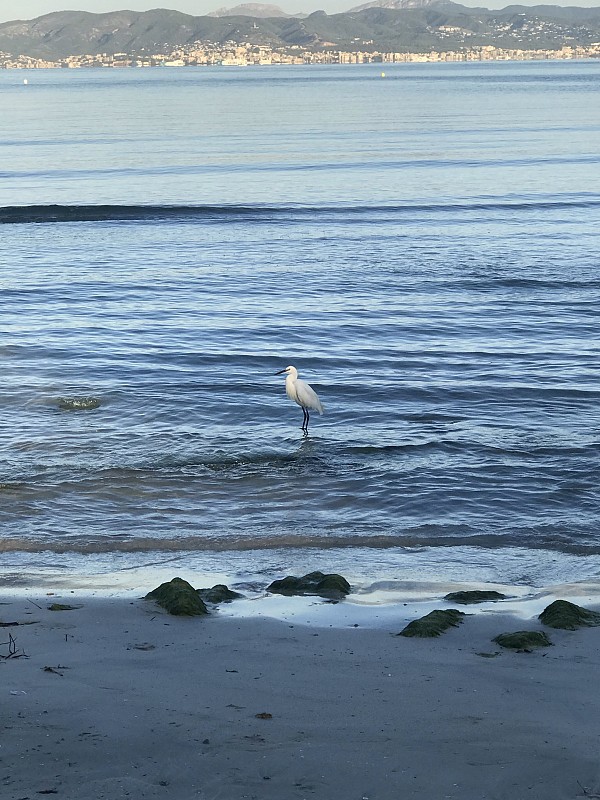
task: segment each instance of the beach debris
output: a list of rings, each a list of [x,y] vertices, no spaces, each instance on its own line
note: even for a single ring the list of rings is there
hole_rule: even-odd
[[[449,593],[444,598],[445,601],[461,604],[474,604],[505,599],[507,596],[499,592],[492,590],[466,590]]]
[[[47,607],[49,611],[62,611],[75,610],[82,607],[80,606],[75,606],[68,604],[54,603]]]
[[[196,590],[202,600],[206,603],[216,604],[228,602],[244,597],[243,594],[233,591],[223,584],[218,584],[210,588],[204,588]]]
[[[577,778],[576,781],[582,792],[582,796],[589,798],[593,798],[596,800],[600,800],[600,794],[592,792],[581,784],[581,783]]]
[[[131,646],[127,648],[128,650],[133,649],[143,651],[150,651],[156,649],[156,645],[149,643],[138,643]]]
[[[9,641],[7,642],[0,643],[0,646],[8,646],[8,651],[7,655],[0,655],[0,659],[6,660],[14,658],[30,658],[23,650],[19,651],[16,644],[16,639],[9,632]]]
[[[51,673],[56,674],[62,677],[63,673],[58,670],[63,670],[68,668],[59,665],[55,668],[50,666],[46,666],[41,669],[44,670],[42,671]]]
[[[87,396],[83,397],[59,397],[57,401],[58,408],[61,410],[71,411],[76,410],[92,410],[98,408],[101,404],[100,399],[92,396]]]
[[[266,712],[256,713],[255,717],[259,719],[267,720],[268,719],[272,719],[273,714]]]
[[[190,583],[176,576],[171,581],[163,583],[146,595],[144,599],[152,600],[173,615],[190,616],[199,616],[209,614],[208,609],[200,596]]]
[[[332,600],[341,600],[351,591],[351,587],[347,580],[341,575],[334,573],[325,574],[316,570],[301,577],[289,576],[273,582],[267,587],[267,591],[288,596],[299,595],[316,595]]]
[[[450,609],[446,610],[435,610],[421,618],[411,621],[397,636],[426,638],[439,636],[451,627],[457,627],[463,620],[465,613],[455,609]]]
[[[541,622],[545,625],[556,629],[575,630],[581,627],[587,627],[600,626],[600,613],[594,612],[572,603],[564,600],[556,600],[544,609],[538,617]]]
[[[516,631],[518,632],[500,634],[492,640],[502,647],[515,650],[519,652],[531,652],[532,649],[550,646],[553,644],[543,631]]]

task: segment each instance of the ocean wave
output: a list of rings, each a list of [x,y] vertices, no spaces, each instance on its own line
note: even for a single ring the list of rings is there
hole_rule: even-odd
[[[24,553],[85,554],[168,553],[201,552],[208,553],[273,551],[283,553],[295,550],[321,551],[366,549],[374,551],[396,549],[406,551],[422,552],[429,549],[461,547],[474,547],[485,550],[522,549],[555,552],[579,556],[600,555],[600,545],[596,543],[575,542],[572,538],[549,532],[534,539],[528,537],[525,544],[519,533],[490,533],[480,534],[464,532],[461,526],[444,534],[435,526],[424,526],[432,529],[428,532],[421,528],[396,534],[329,534],[307,533],[256,536],[232,534],[221,536],[187,536],[161,539],[149,537],[126,538],[117,535],[89,538],[58,539],[50,537],[30,538],[4,537],[0,539],[0,553]]]
[[[0,224],[52,223],[110,221],[145,221],[183,219],[240,218],[268,216],[277,213],[278,209],[263,207],[241,206],[230,205],[226,206],[150,205],[110,205],[50,205],[8,206],[0,208]]]
[[[320,206],[286,205],[273,206],[251,205],[126,205],[109,204],[89,205],[82,204],[64,205],[53,204],[0,207],[0,224],[61,223],[111,221],[168,221],[179,220],[202,221],[270,220],[284,217],[289,221],[290,216],[306,217],[314,215],[317,219],[323,215],[337,214],[341,217],[352,217],[363,214],[396,216],[408,213],[420,213],[518,210],[523,211],[588,208],[600,208],[600,198],[594,196],[576,199],[541,200],[513,199],[496,201],[478,200],[446,203],[369,206]]]
[[[464,158],[438,158],[430,157],[386,160],[367,158],[357,160],[343,159],[330,160],[262,161],[239,163],[197,163],[177,164],[149,163],[138,166],[112,166],[79,168],[15,169],[5,169],[0,172],[0,177],[6,180],[35,179],[46,179],[50,180],[117,177],[123,178],[163,176],[167,173],[170,177],[197,175],[226,175],[242,171],[248,173],[308,173],[357,171],[436,170],[502,169],[519,167],[532,169],[536,166],[598,164],[599,158],[596,153],[567,154],[553,154],[529,155],[525,157],[495,157],[487,158],[480,155]]]

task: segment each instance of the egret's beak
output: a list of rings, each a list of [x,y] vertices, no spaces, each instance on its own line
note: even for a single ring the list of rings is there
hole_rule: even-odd
[[[285,368],[275,373],[275,375],[279,375],[287,372],[287,368]]]

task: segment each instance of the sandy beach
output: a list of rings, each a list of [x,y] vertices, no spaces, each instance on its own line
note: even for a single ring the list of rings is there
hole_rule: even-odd
[[[135,598],[100,598],[70,593],[60,596],[3,597],[0,620],[20,625],[2,628],[0,672],[2,689],[1,796],[4,800],[30,800],[47,795],[70,800],[165,798],[215,800],[402,800],[415,797],[430,800],[553,800],[600,796],[600,744],[596,687],[600,657],[600,628],[548,632],[554,646],[527,653],[507,652],[490,640],[500,632],[542,627],[536,618],[526,621],[499,612],[469,614],[462,625],[431,641],[394,636],[404,626],[387,621],[386,628],[322,627],[260,617],[240,619],[217,613],[205,618],[172,617],[153,603]],[[49,611],[53,601],[78,606],[71,610]]]

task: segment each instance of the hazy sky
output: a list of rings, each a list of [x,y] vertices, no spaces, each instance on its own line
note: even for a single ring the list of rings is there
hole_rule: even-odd
[[[116,0],[48,0],[0,0],[0,22],[18,19],[29,19],[58,10],[82,10],[97,13],[126,9],[140,11],[159,7],[175,9],[192,15],[202,15],[222,7],[232,7],[247,0],[170,0]],[[335,13],[347,10],[367,0],[270,0],[288,13],[301,12],[310,12],[321,9],[329,13]],[[488,8],[501,8],[512,3],[507,0],[462,0],[462,4],[470,6],[482,6]],[[595,7],[600,4],[598,0],[560,0],[556,5],[571,6]],[[539,5],[539,0],[520,0],[522,5]]]

